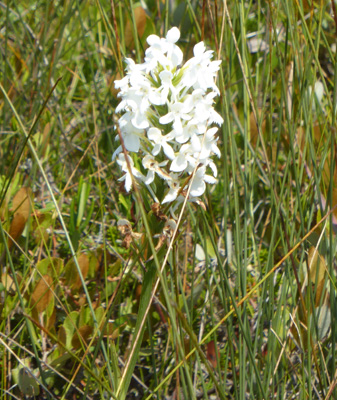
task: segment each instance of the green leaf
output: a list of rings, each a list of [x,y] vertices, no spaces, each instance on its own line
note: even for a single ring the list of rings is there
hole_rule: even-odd
[[[38,396],[40,392],[39,384],[38,383],[36,378],[25,368],[21,368],[19,371],[18,380],[18,385],[22,393],[26,396]]]
[[[66,337],[66,341],[65,346],[70,349],[72,346],[71,342],[72,340],[73,335],[76,328],[79,317],[79,313],[77,311],[73,311],[67,316],[63,324],[63,327],[65,331]]]
[[[78,326],[79,328],[85,325],[90,324],[88,325],[92,324],[92,317],[90,309],[87,305],[83,305],[80,311]]]
[[[37,270],[42,274],[40,275],[45,275],[49,274],[50,275],[54,278],[59,276],[63,269],[63,260],[59,258],[55,257],[52,257],[41,260],[36,266]]]

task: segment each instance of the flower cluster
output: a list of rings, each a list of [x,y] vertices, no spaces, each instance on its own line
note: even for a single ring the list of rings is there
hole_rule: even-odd
[[[203,194],[207,183],[216,183],[217,169],[211,158],[214,154],[220,157],[216,135],[218,128],[210,126],[214,124],[221,125],[223,120],[213,107],[214,98],[220,93],[214,81],[221,61],[211,61],[213,51],[206,50],[203,42],[196,44],[193,51],[194,57],[182,65],[183,53],[175,43],[179,40],[180,34],[179,29],[175,27],[168,31],[165,39],[151,34],[147,39],[148,46],[143,64],[137,64],[131,59],[127,59],[126,75],[123,79],[115,81],[115,86],[119,91],[120,102],[115,113],[124,112],[118,121],[119,129],[127,152],[142,153],[142,165],[136,166],[129,154],[127,163],[122,146],[118,147],[113,156],[125,174],[120,180],[125,182],[125,190],[130,191],[132,184],[131,172],[135,179],[149,185],[158,177],[165,183],[167,188],[162,203],[174,201],[190,183],[190,200],[194,200]],[[193,180],[189,179],[195,170]],[[207,174],[209,169],[213,175]]]

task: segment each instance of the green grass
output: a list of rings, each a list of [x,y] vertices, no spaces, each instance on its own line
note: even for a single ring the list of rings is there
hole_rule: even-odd
[[[292,1],[256,2],[149,1],[137,2],[71,1],[0,2],[1,38],[0,99],[0,356],[1,398],[74,399],[336,399],[336,330],[335,221],[337,212],[329,212],[337,203],[336,137],[336,29],[331,2]],[[184,61],[191,57],[193,45],[202,39],[222,62],[217,82],[221,92],[216,108],[224,119],[219,141],[222,157],[218,162],[218,185],[208,188],[203,198],[206,208],[188,203],[180,215],[177,234],[157,251],[158,237],[165,225],[151,211],[152,200],[142,188],[127,195],[118,181],[122,173],[111,157],[118,144],[115,135],[117,97],[113,82],[123,76],[124,56],[142,62],[148,34],[163,36],[173,26],[180,27]],[[117,221],[124,218],[131,222],[135,236],[124,237],[117,227]],[[319,80],[325,88],[321,103],[311,89]],[[263,41],[264,50],[249,52],[256,38]]]

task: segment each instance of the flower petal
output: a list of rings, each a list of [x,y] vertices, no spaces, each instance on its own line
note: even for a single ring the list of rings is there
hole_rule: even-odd
[[[180,32],[178,28],[177,27],[173,27],[167,32],[166,39],[171,43],[175,43],[179,40],[180,36]]]
[[[186,169],[186,168],[188,164],[185,155],[181,154],[180,153],[172,162],[170,168],[171,171],[176,172],[180,172]]]

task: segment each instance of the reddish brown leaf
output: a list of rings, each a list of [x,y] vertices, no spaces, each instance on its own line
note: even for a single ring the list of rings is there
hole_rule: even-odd
[[[13,199],[13,203],[12,210],[14,214],[10,227],[9,232],[10,237],[8,243],[9,248],[11,248],[13,244],[13,241],[15,241],[21,236],[30,213],[30,188],[21,188],[16,194]]]
[[[88,325],[84,325],[75,332],[71,342],[73,347],[76,349],[78,349],[81,347],[83,342],[86,344],[88,340],[88,339],[93,331],[93,327]]]
[[[140,39],[143,35],[145,30],[146,24],[146,13],[144,9],[140,6],[137,7],[133,9],[136,25],[138,36]],[[128,19],[125,29],[125,43],[127,47],[132,48],[133,48],[134,44],[133,27],[132,21]]]
[[[220,358],[220,355],[219,350],[216,349],[214,339],[207,344],[207,349],[206,356],[209,361],[210,361],[211,365],[215,368],[217,367],[217,359],[216,350],[218,354],[218,358]]]
[[[89,268],[89,259],[87,255],[83,253],[78,258],[78,262],[83,278],[85,279],[87,276]],[[82,284],[81,281],[79,274],[77,274],[77,276],[76,280],[72,286],[72,287],[77,289],[81,287]]]
[[[82,285],[81,279],[78,272],[76,265],[73,259],[72,259],[67,263],[66,268],[66,283],[74,289],[79,289]],[[84,253],[82,253],[82,254],[78,256],[77,260],[83,277],[84,279],[87,277],[89,269],[89,257]]]
[[[37,283],[31,297],[31,303],[32,305],[39,313],[44,311],[47,307],[51,300],[53,296],[53,279],[48,275],[44,275]]]
[[[14,242],[15,241],[20,237],[25,227],[25,226],[27,219],[21,213],[18,213],[14,214],[13,219],[10,226],[8,242],[8,247],[11,248]]]
[[[46,314],[45,320],[45,324],[46,329],[50,330],[54,327],[56,320],[56,309],[55,306],[52,313],[49,318]]]
[[[12,210],[15,216],[15,214],[20,213],[25,219],[27,222],[30,212],[30,189],[24,187],[20,189],[19,190],[14,197],[12,202],[13,206],[12,205]]]
[[[62,325],[59,327],[58,334],[58,338],[59,342],[63,344],[65,347],[66,343],[66,333],[65,329]]]

